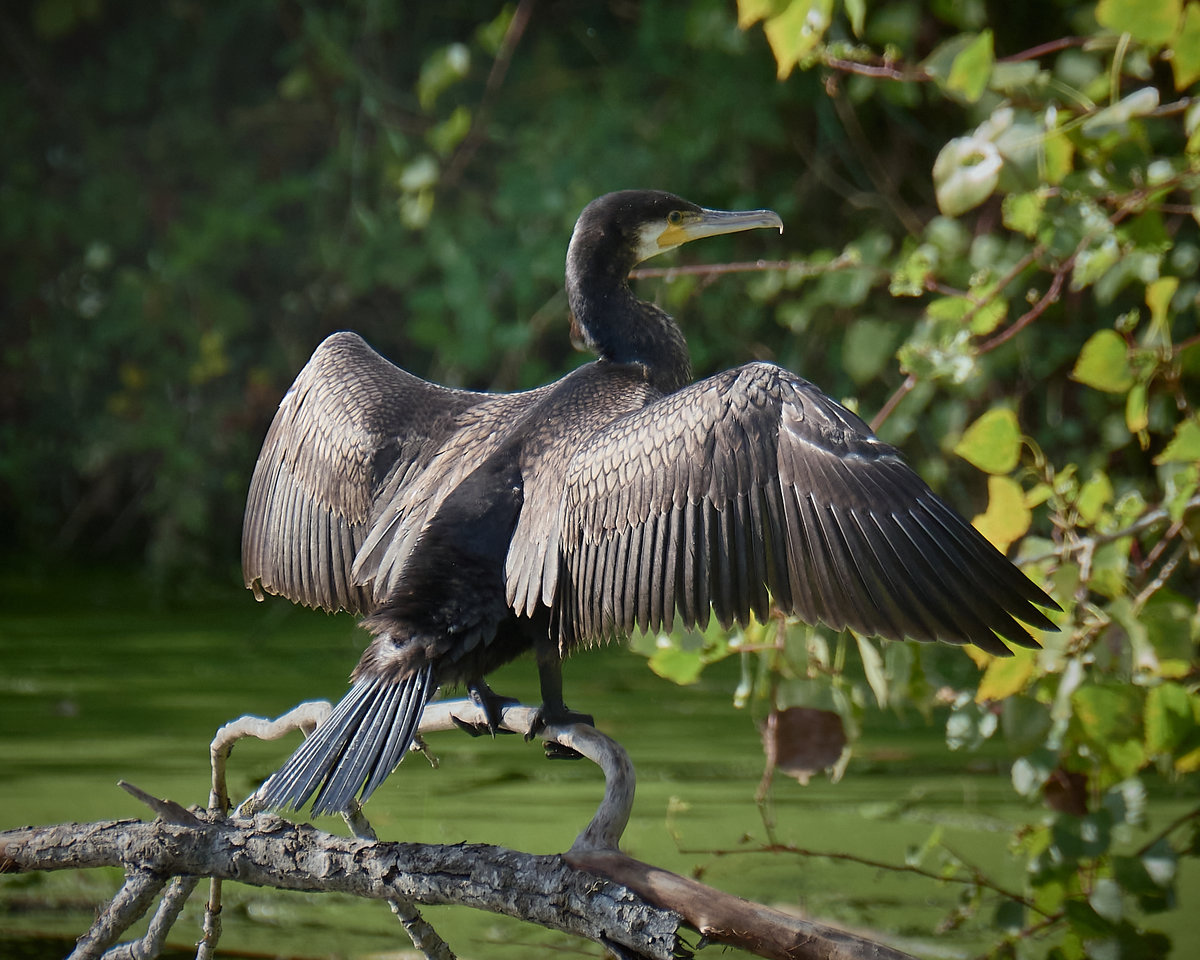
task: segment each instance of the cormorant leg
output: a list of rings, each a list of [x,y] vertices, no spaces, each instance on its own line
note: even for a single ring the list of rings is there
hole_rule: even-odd
[[[470,700],[483,710],[487,723],[480,725],[470,724],[452,716],[454,724],[472,736],[482,736],[485,732],[494,738],[497,733],[510,733],[511,731],[500,729],[503,706],[519,703],[517,699],[496,694],[482,677],[467,683]]]
[[[547,725],[565,725],[575,723],[584,723],[595,726],[592,715],[569,710],[563,703],[561,662],[556,645],[548,636],[544,640],[540,639],[535,645],[541,691],[543,702],[539,708],[534,722],[526,739],[531,739]],[[549,759],[578,759],[581,755],[571,749],[555,743],[546,743],[546,754]]]

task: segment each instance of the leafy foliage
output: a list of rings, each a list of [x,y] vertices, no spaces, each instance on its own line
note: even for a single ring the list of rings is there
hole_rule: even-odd
[[[1064,609],[1060,632],[1009,659],[845,636],[776,619],[731,637],[715,634],[639,639],[655,671],[688,683],[719,657],[741,658],[739,701],[765,717],[796,707],[840,716],[848,744],[833,770],[841,772],[874,708],[945,717],[952,748],[1002,743],[1030,816],[1012,843],[1030,867],[1024,892],[995,890],[933,842],[913,859],[972,880],[955,922],[992,922],[1004,938],[994,955],[1164,956],[1153,915],[1172,908],[1180,858],[1195,856],[1196,813],[1176,824],[1146,824],[1145,791],[1177,785],[1195,794],[1200,758],[1196,662],[1200,500],[1197,166],[1200,155],[1200,3],[1177,0],[1115,0],[1008,4],[769,0],[499,5],[482,18],[477,4],[269,3],[122,8],[101,1],[37,0],[25,13],[0,14],[14,56],[4,63],[0,246],[8,269],[0,399],[0,511],[13,561],[136,560],[165,581],[235,563],[244,486],[272,408],[314,345],[330,330],[352,326],[407,368],[441,382],[504,390],[546,381],[572,364],[560,287],[564,245],[576,213],[593,195],[624,186],[663,186],[711,206],[773,206],[789,226],[778,251],[760,235],[715,241],[694,254],[706,261],[779,257],[765,269],[642,283],[685,323],[699,373],[757,355],[795,369],[870,417],[927,480],[1050,590]]]

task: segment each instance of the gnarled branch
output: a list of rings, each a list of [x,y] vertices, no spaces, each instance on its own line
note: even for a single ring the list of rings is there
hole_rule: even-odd
[[[309,892],[338,892],[391,902],[406,925],[423,923],[412,904],[459,904],[500,913],[597,941],[622,958],[672,958],[689,954],[680,933],[683,926],[698,931],[705,940],[736,946],[764,957],[794,960],[904,960],[906,954],[841,931],[734,897],[621,854],[616,845],[629,818],[634,792],[634,770],[624,749],[587,724],[549,728],[539,734],[598,763],[605,771],[605,795],[595,816],[565,855],[532,855],[488,844],[445,845],[378,841],[357,810],[349,818],[357,836],[346,839],[266,813],[228,817],[223,771],[232,740],[255,728],[266,737],[278,736],[279,728],[254,717],[223,727],[212,748],[214,779],[211,809],[190,809],[137,792],[159,816],[151,823],[129,820],[23,828],[0,833],[0,873],[122,865],[128,880],[72,954],[79,960],[119,955],[109,949],[174,877],[146,937],[118,949],[121,957],[153,958],[197,877]],[[468,700],[430,704],[421,725],[422,734],[483,722],[482,711]],[[529,736],[536,712],[525,706],[505,707],[501,726]],[[429,956],[451,956],[435,933],[419,946]],[[318,708],[291,717],[310,724]],[[241,810],[253,810],[253,797]]]

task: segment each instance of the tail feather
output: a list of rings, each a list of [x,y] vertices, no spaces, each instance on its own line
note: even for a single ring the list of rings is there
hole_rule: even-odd
[[[300,809],[315,792],[312,814],[344,812],[357,793],[363,803],[402,759],[416,733],[423,709],[435,690],[430,665],[398,682],[377,677],[362,677],[353,683],[350,690],[329,715],[284,764],[257,792],[260,803],[267,809]]]

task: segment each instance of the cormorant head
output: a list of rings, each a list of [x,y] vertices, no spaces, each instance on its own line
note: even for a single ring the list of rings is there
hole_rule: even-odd
[[[589,272],[617,273],[623,278],[638,263],[695,239],[758,228],[773,227],[782,231],[782,220],[771,210],[725,211],[706,209],[667,192],[646,190],[627,190],[604,195],[588,204],[577,221],[568,252],[568,273],[573,264],[581,268],[585,262]]]

